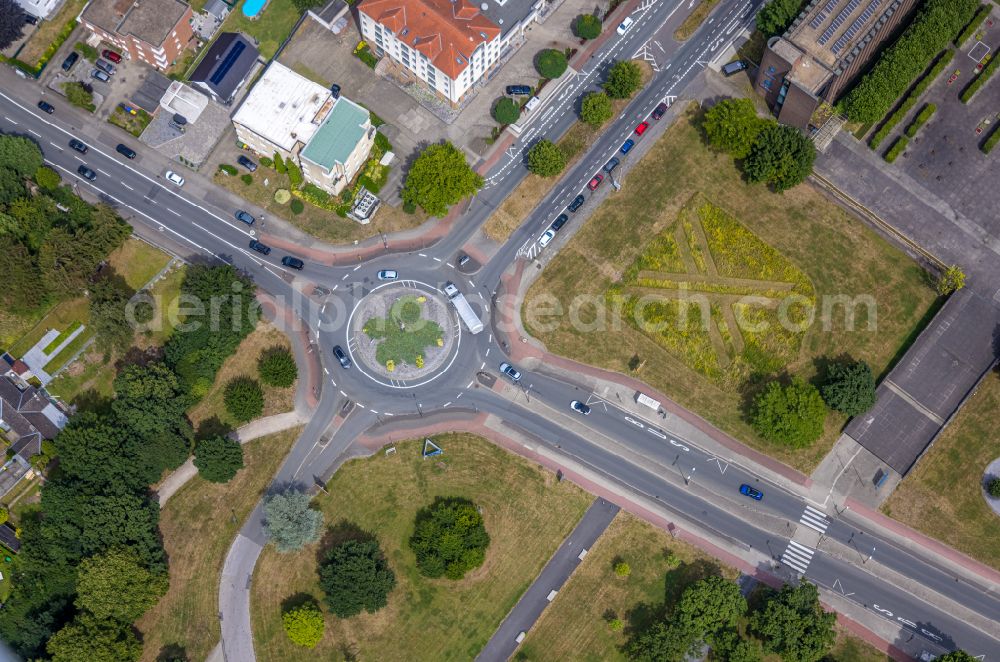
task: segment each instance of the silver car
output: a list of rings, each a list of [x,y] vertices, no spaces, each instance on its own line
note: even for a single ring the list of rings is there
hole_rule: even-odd
[[[510,364],[505,362],[499,365],[500,371],[514,382],[518,382],[521,378],[521,373]]]

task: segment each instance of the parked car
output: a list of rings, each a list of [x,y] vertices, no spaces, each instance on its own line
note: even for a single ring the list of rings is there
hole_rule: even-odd
[[[728,63],[721,68],[723,75],[727,77],[731,76],[744,70],[747,68],[747,63],[742,60],[736,60],[736,61]]]
[[[739,489],[740,493],[748,497],[758,501],[762,500],[763,493],[746,484],[742,484]]]
[[[101,55],[108,60],[116,64],[121,63],[122,59],[121,55],[116,52],[111,50],[106,49],[102,51]]]
[[[256,240],[251,239],[249,243],[249,247],[253,250],[263,255],[269,255],[272,249],[268,246]]]
[[[37,105],[39,109],[49,114],[53,114],[55,108],[50,104],[44,101],[39,101]]]
[[[527,96],[532,94],[532,88],[527,85],[510,85],[506,87],[506,94],[510,96]]]
[[[585,200],[585,196],[583,194],[579,194],[566,208],[571,212],[575,212],[584,204]]]
[[[284,256],[281,261],[282,265],[297,270],[302,270],[304,267],[304,262],[300,259],[290,256]]]
[[[635,129],[635,133],[638,135],[642,135],[649,127],[649,123],[643,120]]]
[[[620,160],[617,157],[613,157],[603,166],[603,170],[609,174],[620,164]]]
[[[338,361],[342,367],[346,369],[350,368],[352,364],[350,359],[346,353],[341,346],[337,345],[333,347],[333,352]]]
[[[341,91],[341,86],[338,84],[331,84],[330,89],[331,94],[333,99],[339,99]]]
[[[565,224],[569,219],[568,215],[564,213],[558,216],[552,224],[550,228],[554,231],[559,231]]]
[[[105,72],[99,69],[93,69],[91,73],[91,77],[102,82],[109,83],[110,79],[109,75]]]
[[[458,266],[460,267],[464,266],[470,262],[471,258],[469,255],[462,253],[458,260]]]
[[[135,159],[137,154],[134,150],[123,144],[118,144],[116,147],[116,151],[124,156],[129,159]]]
[[[652,113],[652,117],[655,121],[661,119],[667,110],[668,106],[664,101],[656,107]]]
[[[185,182],[184,178],[178,174],[172,171],[168,170],[165,174],[166,179],[179,187],[183,186]]]
[[[111,62],[98,58],[95,62],[95,66],[111,76],[115,74],[116,70],[115,66]]]
[[[630,17],[626,17],[619,25],[616,30],[619,35],[624,35],[627,31],[636,21]]]
[[[548,229],[539,237],[538,243],[541,248],[544,248],[551,242],[555,235],[555,233],[552,229]]]
[[[75,64],[79,59],[80,56],[78,52],[73,51],[65,58],[62,64],[62,69],[68,72]]]
[[[505,362],[500,364],[499,368],[501,372],[509,378],[510,378],[512,382],[518,382],[521,378],[521,373],[510,364]]]
[[[604,177],[602,174],[596,174],[590,181],[587,186],[589,190],[593,191],[597,189],[603,181]]]
[[[634,140],[630,138],[625,141],[620,149],[621,154],[626,154],[633,148],[635,144]]]
[[[591,412],[591,407],[590,407],[582,402],[575,400],[570,403],[571,409],[583,415],[589,415]]]
[[[81,141],[74,138],[69,141],[69,146],[74,150],[82,154],[86,154],[88,150],[88,146]]]
[[[258,165],[253,161],[244,155],[240,155],[237,160],[237,161],[241,166],[245,167],[248,171],[253,172],[257,169]]]
[[[38,24],[39,18],[31,14],[24,14],[24,20],[25,24],[36,25]]]
[[[394,280],[399,276],[395,270],[382,270],[377,273],[377,278],[382,281]]]
[[[96,180],[96,172],[85,165],[80,165],[77,170],[79,174],[90,181]]]
[[[255,221],[255,217],[243,210],[237,210],[235,214],[236,219],[249,225],[253,225]]]

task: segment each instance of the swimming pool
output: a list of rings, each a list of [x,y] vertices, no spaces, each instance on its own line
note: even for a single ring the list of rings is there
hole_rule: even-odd
[[[268,0],[245,0],[242,6],[242,13],[249,18],[255,18],[262,11]]]

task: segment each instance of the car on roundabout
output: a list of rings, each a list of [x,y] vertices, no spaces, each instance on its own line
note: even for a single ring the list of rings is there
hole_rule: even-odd
[[[377,276],[378,280],[383,281],[396,280],[398,277],[397,271],[393,270],[382,270],[377,272]]]
[[[344,369],[348,369],[351,367],[352,363],[350,359],[346,353],[340,345],[333,346],[333,352],[335,357]]]
[[[504,362],[499,365],[500,372],[507,376],[512,382],[516,383],[520,381],[521,377],[521,373],[509,363]]]

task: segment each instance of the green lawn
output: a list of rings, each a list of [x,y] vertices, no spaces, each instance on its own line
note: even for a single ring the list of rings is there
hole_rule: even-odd
[[[420,459],[421,441],[397,443],[397,453],[386,457],[381,451],[370,458],[353,460],[341,467],[314,503],[324,511],[328,527],[345,519],[376,535],[398,580],[384,610],[347,619],[326,615],[326,635],[314,650],[294,647],[281,627],[281,603],[300,592],[312,594],[322,601],[316,578],[317,544],[296,553],[280,554],[270,545],[260,557],[251,587],[251,613],[257,656],[263,660],[338,660],[342,659],[431,661],[472,660],[586,509],[593,498],[572,484],[556,481],[554,475],[479,438],[463,434],[435,437],[445,454],[430,460]],[[414,558],[405,541],[412,535],[415,512],[438,496],[465,497],[480,505],[491,540],[484,565],[461,580],[427,579],[417,572]]]
[[[380,341],[376,348],[376,360],[384,366],[391,361],[397,366],[405,364],[414,365],[422,362],[425,348],[440,344],[443,339],[443,332],[440,326],[435,322],[422,318],[423,297],[411,296],[401,296],[392,304],[387,318],[372,318],[366,321],[363,328],[364,333],[371,339]]]
[[[881,508],[886,514],[995,568],[1000,570],[1000,548],[996,545],[1000,535],[1000,518],[989,508],[982,495],[980,479],[986,466],[1000,455],[1000,436],[996,424],[996,414],[1000,409],[1000,375],[995,372],[986,377],[983,383],[914,469]]]
[[[235,6],[223,23],[218,34],[225,32],[242,32],[258,41],[261,55],[268,60],[274,55],[280,45],[290,33],[301,13],[291,0],[269,0],[263,10],[256,19],[248,19],[242,12],[243,1]]]
[[[10,347],[10,353],[16,357],[20,357],[42,339],[48,331],[54,329],[61,332],[74,325],[85,324],[89,323],[89,299],[81,296],[58,304],[29,331]]]
[[[529,290],[521,314],[527,329],[553,352],[625,374],[631,365],[640,366],[633,374],[746,443],[808,473],[836,440],[846,419],[831,412],[822,439],[808,449],[790,450],[757,437],[746,421],[745,406],[765,381],[784,372],[814,379],[823,360],[847,354],[868,362],[879,375],[918,326],[936,298],[928,275],[907,256],[807,184],[778,195],[746,183],[730,157],[707,150],[696,127],[696,107],[679,119],[624,179],[622,191],[611,193],[549,264]],[[860,302],[852,326],[840,297]],[[811,326],[804,305],[812,298],[817,304]],[[639,309],[649,325],[640,325],[628,313]],[[759,304],[740,299],[746,294],[765,297]],[[575,297],[585,304],[568,315]],[[691,301],[686,311],[677,305],[681,297]],[[639,297],[646,297],[648,305],[636,306]],[[552,315],[556,300],[563,313]],[[782,311],[790,324],[780,323]]]

